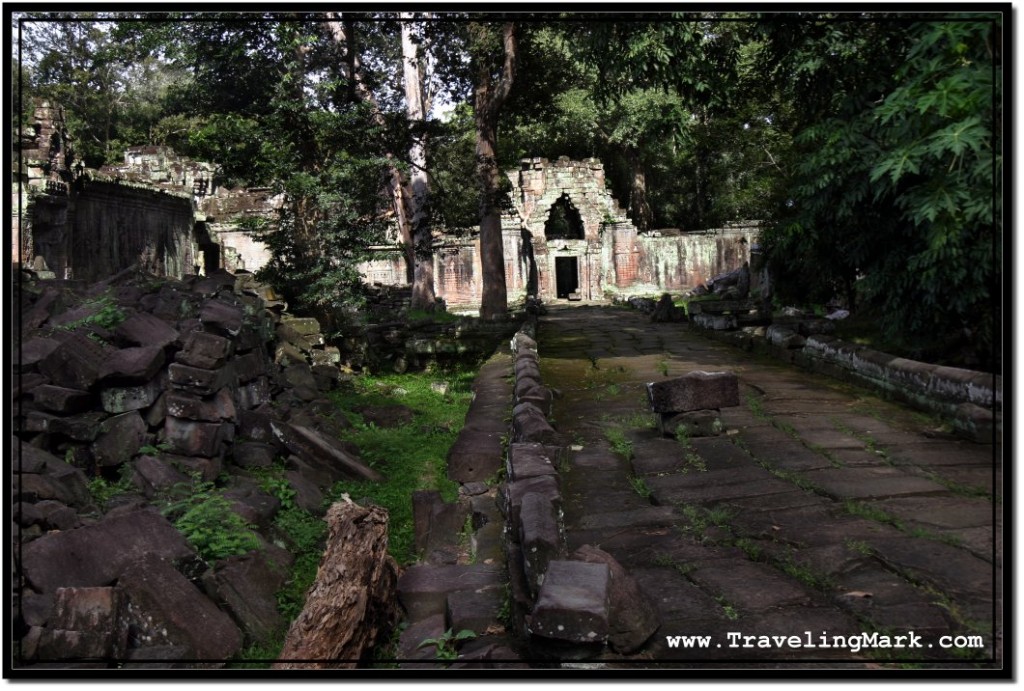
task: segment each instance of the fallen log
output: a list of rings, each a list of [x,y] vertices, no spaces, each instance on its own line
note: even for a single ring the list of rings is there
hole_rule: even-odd
[[[388,553],[388,513],[382,507],[361,507],[345,498],[328,509],[325,519],[329,525],[327,543],[314,583],[310,589],[303,610],[290,627],[278,662],[273,665],[273,669],[352,669],[380,642],[387,640],[399,618],[396,591],[399,567]]]

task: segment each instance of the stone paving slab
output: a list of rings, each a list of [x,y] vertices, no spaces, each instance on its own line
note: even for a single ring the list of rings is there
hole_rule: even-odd
[[[689,571],[687,578],[708,590],[718,594],[742,613],[787,605],[808,605],[819,598],[816,594],[767,565],[736,559]]]
[[[874,502],[874,505],[903,520],[944,528],[973,528],[985,525],[991,533],[993,522],[993,506],[991,502],[983,499],[940,496],[942,497],[903,497]]]
[[[689,581],[674,567],[649,567],[633,569],[631,573],[651,600],[663,621],[681,617],[700,619],[716,612],[721,613],[721,606],[715,599],[700,588]],[[725,615],[720,615],[723,620]]]
[[[821,469],[833,467],[831,461],[823,454],[810,450],[801,443],[773,428],[770,433],[750,434],[742,436],[744,446],[752,457],[769,464],[773,467],[789,470],[799,471]]]
[[[993,597],[993,570],[992,565],[955,547],[932,540],[925,540],[908,537],[893,537],[881,539],[873,539],[869,543],[877,555],[889,566],[918,579],[933,583],[946,593],[967,595],[971,597]]]
[[[887,453],[896,463],[908,463],[924,467],[934,467],[937,471],[939,466],[977,465],[991,468],[995,459],[996,448],[965,442],[950,441],[918,441],[885,448]]]
[[[936,482],[923,478],[909,475],[899,470],[883,466],[884,467],[832,468],[807,471],[801,474],[816,487],[835,497],[859,499],[882,499],[904,495],[915,495],[931,493],[944,493],[947,489]]]

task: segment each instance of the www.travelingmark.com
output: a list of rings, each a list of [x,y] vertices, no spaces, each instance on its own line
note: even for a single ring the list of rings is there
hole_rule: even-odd
[[[878,632],[864,632],[848,635],[830,635],[824,632],[816,635],[808,630],[799,635],[753,635],[740,632],[726,632],[724,642],[716,642],[712,635],[666,635],[666,641],[669,648],[680,649],[690,648],[699,649],[721,648],[744,649],[845,649],[855,653],[862,650],[879,649],[984,649],[984,638],[979,635],[942,635],[933,642],[925,642],[922,636],[911,631],[897,635],[882,634]]]

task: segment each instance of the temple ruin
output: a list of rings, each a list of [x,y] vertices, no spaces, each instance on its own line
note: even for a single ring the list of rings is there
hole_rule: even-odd
[[[260,218],[273,225],[283,200],[268,189],[227,189],[216,185],[216,165],[183,158],[167,147],[144,146],[127,149],[123,164],[90,171],[74,161],[59,110],[44,103],[36,109],[34,129],[21,139],[19,176],[15,183],[12,225],[13,261],[51,278],[97,280],[134,265],[158,275],[205,274],[215,269],[257,271],[270,259],[266,247],[254,236],[249,219]],[[594,158],[576,162],[564,157],[554,161],[541,158],[523,159],[518,169],[505,171],[511,183],[512,208],[502,219],[506,283],[510,302],[534,295],[544,301],[602,301],[614,296],[688,290],[746,262],[759,227],[754,223],[688,233],[669,228],[640,234],[608,190],[603,164]],[[438,233],[434,246],[435,292],[453,311],[472,312],[480,305],[482,282],[478,233]],[[379,248],[379,256],[360,267],[367,282],[402,287],[407,281],[404,255],[392,246]]]

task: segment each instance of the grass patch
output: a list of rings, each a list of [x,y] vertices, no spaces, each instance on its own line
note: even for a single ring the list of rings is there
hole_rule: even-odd
[[[604,435],[611,445],[612,450],[623,457],[627,461],[631,460],[633,456],[633,446],[631,441],[626,438],[622,429],[615,427],[604,430]]]
[[[372,503],[386,508],[389,513],[389,551],[401,565],[415,561],[411,495],[415,490],[437,489],[446,501],[455,501],[459,485],[447,478],[446,456],[461,430],[472,396],[471,385],[476,371],[457,370],[443,373],[412,373],[400,375],[364,376],[355,380],[353,389],[333,395],[336,402],[355,425],[341,436],[358,446],[363,461],[386,476],[385,482],[348,481],[336,483],[330,494],[333,500],[346,492],[356,503]],[[413,420],[408,424],[385,429],[366,424],[354,410],[362,405],[388,405],[401,404],[413,411]],[[439,380],[449,384],[444,392],[431,385]]]
[[[634,491],[640,496],[646,499],[650,498],[652,494],[652,490],[647,485],[644,478],[636,476],[629,476],[629,482]]]

